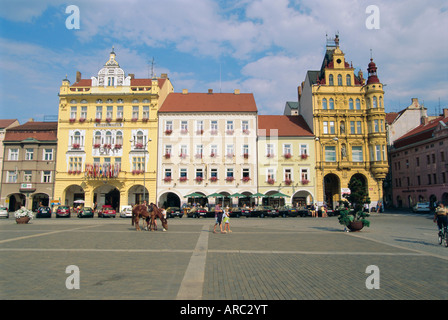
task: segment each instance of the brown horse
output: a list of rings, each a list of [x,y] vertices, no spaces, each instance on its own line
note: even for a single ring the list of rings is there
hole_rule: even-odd
[[[156,225],[155,227],[156,219],[157,218],[159,218],[162,223],[163,229],[163,231],[166,231],[168,228],[167,221],[165,217],[163,215],[160,209],[153,203],[152,202],[149,206],[150,218],[150,224],[148,227],[148,231],[157,230]]]
[[[135,205],[132,209],[132,226],[133,226],[135,222],[137,232],[138,231],[142,231],[141,230],[139,226],[139,220],[140,218],[144,218],[146,221],[147,225],[149,225],[149,222],[151,218],[151,215],[148,211],[145,205],[141,204],[139,205]]]

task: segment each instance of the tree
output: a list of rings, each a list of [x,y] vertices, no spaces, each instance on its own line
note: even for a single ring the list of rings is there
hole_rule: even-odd
[[[348,185],[350,190],[350,194],[345,194],[344,197],[350,202],[353,207],[353,212],[349,211],[348,207],[347,207],[340,211],[340,214],[338,218],[340,224],[348,226],[352,221],[360,221],[364,224],[362,225],[368,227],[370,226],[370,221],[365,218],[370,216],[368,212],[364,212],[363,209],[365,203],[370,203],[370,200],[367,189],[364,183],[357,177],[353,176],[350,181]]]

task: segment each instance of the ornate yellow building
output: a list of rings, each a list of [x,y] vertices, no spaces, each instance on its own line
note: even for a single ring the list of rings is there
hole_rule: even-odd
[[[338,35],[333,42],[327,42],[327,49],[321,69],[317,71],[308,71],[305,80],[298,89],[299,101],[298,110],[310,126],[315,135],[316,165],[316,197],[319,204],[326,202],[329,207],[335,207],[342,198],[343,193],[347,191],[349,181],[354,176],[358,177],[363,182],[369,193],[372,206],[382,199],[382,183],[388,171],[385,123],[384,96],[383,86],[379,80],[376,72],[377,68],[372,59],[368,66],[368,78],[366,84],[361,71],[356,74],[353,66],[346,61],[344,53],[340,49]]]
[[[121,210],[124,206],[141,202],[145,198],[152,202],[156,201],[157,144],[158,112],[159,107],[170,92],[173,92],[173,86],[165,73],[160,78],[144,79],[135,79],[133,74],[126,75],[115,59],[115,53],[112,49],[109,59],[96,77],[89,79],[81,79],[81,73],[77,73],[75,83],[71,85],[69,79],[64,79],[60,88],[59,99],[57,162],[54,199],[65,205],[73,206],[76,200],[84,200],[86,206],[93,206],[96,201],[99,209],[104,204],[112,205],[116,210]]]

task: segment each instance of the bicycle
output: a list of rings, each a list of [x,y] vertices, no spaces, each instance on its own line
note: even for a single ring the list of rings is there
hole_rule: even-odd
[[[442,245],[442,241],[443,242],[445,247],[448,247],[448,231],[446,226],[439,230],[438,235],[438,239],[439,245]]]

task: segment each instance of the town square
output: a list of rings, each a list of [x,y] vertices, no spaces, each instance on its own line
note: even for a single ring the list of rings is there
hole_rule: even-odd
[[[275,0],[222,1],[218,0],[105,2],[80,0],[73,3],[4,0],[0,14],[0,259],[1,263],[0,290],[1,300],[99,300],[248,301],[256,303],[214,306],[181,304],[169,311],[184,316],[269,315],[269,301],[312,300],[446,300],[448,247],[448,90],[446,46],[448,6],[441,0],[426,4],[414,0],[386,2]]]

